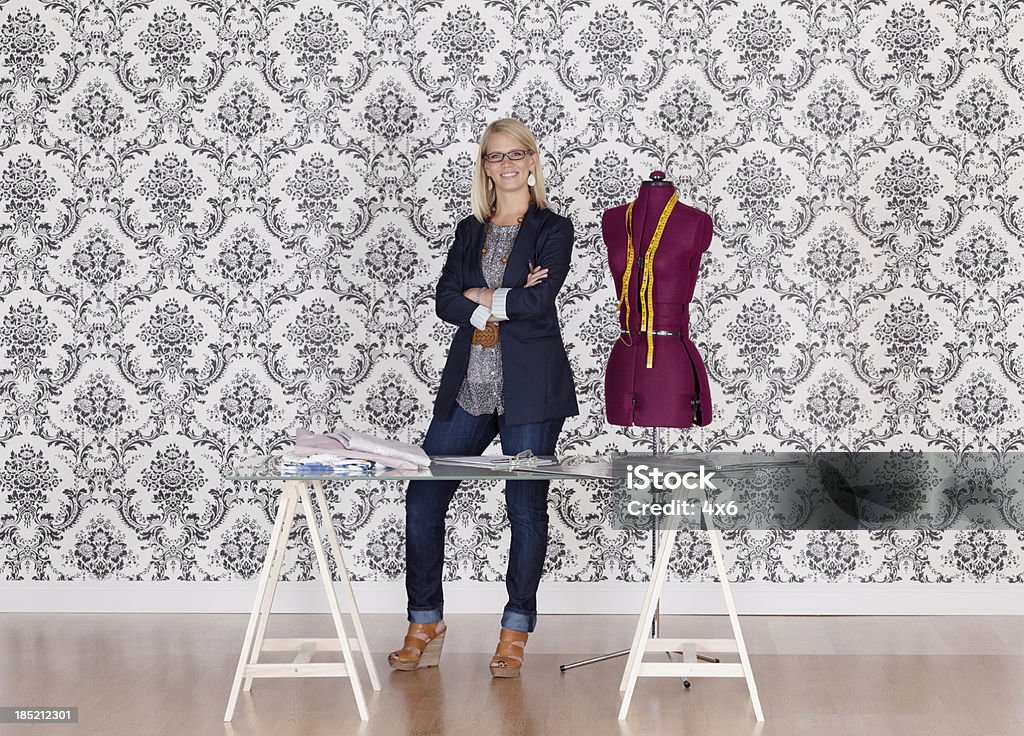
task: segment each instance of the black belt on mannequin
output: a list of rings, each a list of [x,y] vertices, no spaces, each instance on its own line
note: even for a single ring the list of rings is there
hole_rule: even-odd
[[[681,331],[674,331],[654,330],[650,333],[655,336],[670,336],[682,338],[683,334]],[[647,335],[647,330],[635,331],[624,330],[620,329],[620,334],[624,335],[639,336]]]

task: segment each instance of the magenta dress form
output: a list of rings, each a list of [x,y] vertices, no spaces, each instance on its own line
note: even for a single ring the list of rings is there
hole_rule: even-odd
[[[662,212],[675,190],[661,172],[652,172],[652,180],[641,185],[632,213],[634,258],[628,291],[629,323],[627,327],[625,302],[618,314],[620,329],[630,329],[631,335],[620,335],[610,354],[605,379],[606,413],[609,424],[685,428],[711,422],[711,397],[704,363],[689,336],[689,303],[693,295],[698,274],[701,255],[709,246],[712,235],[712,220],[708,214],[678,202],[669,217],[653,262],[654,331],[672,332],[672,336],[658,335],[653,336],[653,366],[647,369],[648,340],[646,334],[640,334],[640,288],[644,260]],[[622,281],[627,261],[626,204],[604,211],[602,219],[602,230],[617,296],[621,297]]]

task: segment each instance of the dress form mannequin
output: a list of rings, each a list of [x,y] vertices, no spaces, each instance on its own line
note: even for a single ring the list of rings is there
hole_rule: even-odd
[[[632,211],[633,258],[626,299],[622,299],[623,281],[628,259],[627,204],[603,212],[602,229],[615,288],[620,299],[619,326],[630,334],[621,334],[610,355],[605,378],[607,420],[621,426],[680,427],[709,424],[711,418],[711,399],[707,376],[701,357],[690,338],[688,306],[694,292],[702,253],[708,249],[712,235],[712,219],[707,213],[677,202],[668,217],[654,259],[649,261],[654,279],[652,290],[653,318],[652,338],[641,332],[643,270],[661,216],[676,190],[663,172],[652,172],[651,179],[642,183]]]
[[[711,398],[704,364],[688,334],[688,306],[694,292],[702,253],[708,249],[712,235],[712,218],[700,210],[675,202],[664,219],[667,208],[677,193],[662,171],[654,171],[650,180],[644,181],[630,211],[628,203],[605,211],[602,217],[602,233],[607,249],[610,269],[620,303],[619,326],[624,331],[612,348],[605,376],[606,413],[609,424],[653,427],[653,455],[661,454],[661,428],[706,425],[711,421]],[[657,595],[650,615],[651,639],[643,642],[641,627],[631,648],[560,666],[562,671],[630,654],[629,674],[638,645],[651,652],[650,642],[674,640],[658,639],[660,627],[660,602]],[[651,570],[658,570],[657,546],[660,516],[653,515]],[[641,333],[643,312],[652,313],[650,342],[646,331]],[[625,691],[635,683],[635,673],[630,681],[625,675],[619,689]],[[718,664],[719,659],[696,653],[698,660]],[[664,225],[655,251],[653,245],[660,224]],[[656,486],[651,492],[655,501],[663,501]],[[727,584],[727,576],[720,575],[723,586]],[[624,718],[628,700],[619,715]]]

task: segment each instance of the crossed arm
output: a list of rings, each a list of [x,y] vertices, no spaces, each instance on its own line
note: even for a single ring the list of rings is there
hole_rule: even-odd
[[[478,306],[471,317],[470,322],[478,329],[483,329],[487,322],[495,322],[508,320],[506,308],[507,295],[511,288],[497,288],[497,289],[477,287],[464,290],[463,295],[467,298],[476,302]],[[539,284],[544,281],[548,274],[548,268],[531,265],[531,269],[523,288],[530,288]]]
[[[560,223],[552,232],[548,233],[543,246],[538,254],[538,263],[533,265],[524,285],[520,287],[491,289],[484,287],[464,288],[460,266],[465,240],[463,233],[456,233],[456,241],[449,253],[436,289],[436,310],[439,317],[447,322],[458,325],[470,324],[479,329],[484,329],[487,322],[534,318],[553,306],[555,297],[568,274],[573,240],[573,229],[571,223]]]

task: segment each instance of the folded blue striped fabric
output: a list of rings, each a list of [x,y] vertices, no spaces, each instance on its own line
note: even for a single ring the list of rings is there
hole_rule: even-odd
[[[378,469],[372,464],[368,465],[364,464],[358,465],[327,465],[316,463],[308,463],[304,464],[283,464],[283,470],[284,474],[303,474],[359,476],[374,472]]]
[[[373,472],[386,466],[372,460],[330,453],[302,454],[290,450],[284,452],[281,456],[282,466],[287,471],[311,473],[325,473],[340,472],[354,474],[363,474]]]
[[[371,473],[384,468],[384,466],[371,460],[362,459],[324,453],[307,456],[298,456],[292,452],[285,452],[282,456],[282,462],[283,472],[290,473],[312,474],[361,475]]]

